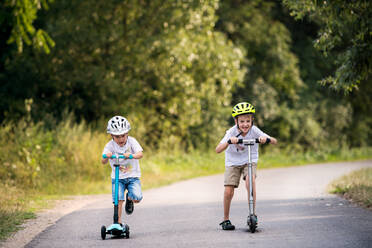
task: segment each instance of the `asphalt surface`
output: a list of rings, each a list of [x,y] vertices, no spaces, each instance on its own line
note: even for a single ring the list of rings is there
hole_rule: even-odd
[[[339,197],[326,193],[327,184],[334,179],[353,170],[365,167],[372,167],[372,160],[363,162],[322,164],[278,169],[258,170],[257,187],[257,213],[259,221],[257,233],[250,233],[245,223],[248,212],[247,193],[242,183],[236,191],[232,202],[230,219],[236,227],[236,231],[223,231],[218,224],[223,220],[223,175],[218,175],[194,179],[156,189],[145,191],[143,201],[135,206],[134,214],[128,216],[124,213],[124,220],[130,227],[130,239],[114,239],[108,235],[105,241],[100,238],[100,229],[102,225],[109,226],[112,221],[113,209],[110,196],[64,216],[33,239],[26,247],[181,247],[287,247],[372,247],[372,212],[358,207]]]

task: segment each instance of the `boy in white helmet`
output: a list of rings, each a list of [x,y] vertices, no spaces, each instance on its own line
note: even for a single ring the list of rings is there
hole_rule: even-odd
[[[114,116],[108,121],[107,128],[107,133],[111,134],[112,140],[105,145],[103,152],[108,157],[102,159],[102,163],[105,164],[110,160],[110,165],[112,169],[111,177],[112,179],[112,197],[114,203],[115,195],[115,174],[114,159],[110,159],[112,155],[123,155],[127,158],[119,160],[120,167],[119,178],[118,211],[118,221],[121,225],[121,217],[122,207],[124,200],[124,191],[127,190],[126,199],[125,210],[127,214],[131,214],[135,208],[133,203],[139,203],[142,199],[142,195],[140,178],[141,174],[139,163],[139,159],[143,157],[142,148],[135,138],[128,136],[128,132],[130,131],[131,127],[128,121],[123,116]]]
[[[225,188],[224,193],[224,220],[220,224],[223,230],[234,230],[235,226],[231,224],[229,217],[230,207],[234,192],[234,188],[238,187],[242,174],[245,181],[245,185],[248,193],[248,200],[249,198],[249,178],[247,181],[248,167],[248,149],[238,143],[238,139],[258,139],[260,144],[276,144],[277,140],[261,131],[259,128],[253,125],[255,110],[254,106],[246,102],[241,102],[233,107],[232,114],[236,125],[226,131],[225,135],[216,148],[216,152],[219,153],[226,149],[225,156],[225,167],[224,184]],[[258,158],[258,144],[254,144],[251,150],[251,154],[253,174],[252,178],[254,206],[253,210],[255,215],[256,190],[255,181]]]

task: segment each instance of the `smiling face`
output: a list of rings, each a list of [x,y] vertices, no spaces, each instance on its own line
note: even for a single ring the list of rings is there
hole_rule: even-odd
[[[246,135],[252,126],[253,124],[253,115],[249,114],[245,114],[243,115],[239,115],[239,116],[235,118],[235,122],[240,130],[240,131],[244,132],[241,134]]]
[[[128,137],[128,133],[121,135],[111,135],[115,142],[121,147],[122,147],[126,144]]]

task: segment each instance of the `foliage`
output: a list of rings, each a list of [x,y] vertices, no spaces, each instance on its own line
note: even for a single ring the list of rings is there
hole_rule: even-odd
[[[227,34],[230,39],[236,44],[246,49],[246,65],[248,69],[245,76],[244,85],[236,90],[237,100],[247,98],[250,96],[253,85],[260,81],[272,87],[279,93],[276,100],[292,99],[297,97],[297,91],[302,85],[297,65],[297,59],[291,51],[291,43],[290,34],[287,28],[280,22],[274,19],[273,13],[275,9],[275,5],[273,2],[256,0],[257,1],[221,1],[221,6],[218,13],[220,18],[217,27]]]
[[[50,3],[48,11],[37,11],[33,20],[34,28],[45,30],[55,42],[55,47],[48,54],[28,46],[24,48],[22,53],[17,53],[13,45],[6,45],[13,26],[10,13],[0,24],[6,35],[0,39],[1,48],[0,67],[0,123],[22,120],[27,113],[24,104],[26,99],[31,104],[31,122],[43,122],[46,130],[53,130],[71,113],[74,117],[72,123],[86,122],[95,130],[103,133],[107,120],[113,115],[120,114],[126,116],[134,127],[133,135],[141,138],[146,149],[157,150],[176,150],[209,149],[215,146],[232,120],[229,113],[231,106],[240,101],[249,101],[257,107],[256,124],[270,135],[278,138],[283,146],[290,144],[297,149],[313,149],[326,142],[339,145],[371,146],[372,118],[368,107],[371,103],[371,88],[366,80],[348,95],[332,91],[316,82],[333,73],[338,54],[334,49],[327,49],[328,58],[324,58],[313,46],[312,42],[325,25],[315,14],[296,21],[290,15],[290,10],[280,2],[256,0],[250,1],[199,1],[195,0],[179,1],[100,1],[96,0],[74,1],[61,0]],[[346,25],[336,27],[345,33],[350,27]]]
[[[44,16],[45,28],[57,43],[50,56],[31,52],[27,55],[17,56],[7,68],[7,81],[4,86],[15,93],[10,95],[4,95],[4,105],[11,108],[4,112],[9,116],[14,112],[20,113],[22,104],[21,100],[16,104],[6,104],[10,101],[17,102],[12,98],[19,93],[21,99],[34,98],[33,115],[34,119],[49,119],[60,118],[65,109],[73,112],[77,118],[95,122],[119,113],[128,116],[129,120],[139,127],[144,120],[147,125],[139,128],[138,134],[144,137],[146,143],[159,146],[162,141],[166,146],[178,144],[187,148],[201,141],[205,144],[216,143],[215,135],[208,131],[208,124],[219,128],[222,116],[220,109],[230,104],[231,87],[242,79],[243,73],[240,67],[242,52],[231,43],[220,33],[213,30],[216,19],[215,10],[218,6],[217,1],[179,1],[162,3],[158,1],[145,2],[133,1],[120,2],[112,1],[104,2],[92,0],[79,2],[57,1]],[[23,93],[15,90],[13,85],[24,88]],[[152,132],[151,138],[147,136],[148,130]],[[31,77],[33,82],[29,83]]]
[[[345,144],[361,146],[370,144],[369,139],[371,132],[369,127],[370,119],[370,111],[366,108],[371,101],[368,84],[362,84],[359,90],[355,90],[348,96],[321,86],[316,83],[334,70],[333,62],[337,59],[331,54],[325,59],[321,53],[314,49],[312,41],[316,38],[319,28],[318,24],[306,18],[296,21],[291,17],[287,8],[276,1],[237,1],[222,1],[218,14],[220,18],[217,24],[217,28],[225,33],[231,39],[246,50],[245,64],[247,71],[244,82],[234,89],[234,96],[232,104],[242,100],[249,101],[257,107],[256,122],[268,134],[278,137],[287,147],[291,143],[290,147],[316,149],[323,143],[333,143],[341,147]]]
[[[293,52],[290,29],[279,19],[286,15],[281,6],[273,1],[222,1],[220,9],[218,13],[220,17],[217,27],[236,43],[246,49],[245,65],[247,69],[243,83],[234,89],[234,96],[233,103],[240,101],[248,101],[255,105],[257,110],[256,117],[256,123],[268,134],[279,138],[281,142],[290,142],[300,146],[313,147],[317,146],[320,141],[316,140],[322,133],[322,127],[316,120],[315,111],[318,107],[316,102],[310,103],[304,99],[304,95],[311,96],[313,92],[306,92],[307,88],[300,76],[298,55]]]
[[[20,54],[23,50],[24,44],[31,45],[38,49],[42,49],[44,52],[49,53],[51,48],[55,45],[54,41],[50,37],[45,31],[39,28],[35,27],[34,22],[37,18],[37,13],[41,8],[48,9],[50,4],[55,0],[4,0],[0,5],[0,27],[8,34],[7,41],[8,44],[16,43],[18,51]]]
[[[322,51],[326,55],[333,54],[338,57],[334,62],[337,67],[333,75],[323,78],[322,83],[329,84],[335,89],[349,92],[358,87],[361,82],[366,83],[370,82],[372,57],[372,37],[371,30],[372,20],[371,22],[372,7],[370,1],[365,0],[351,1],[344,1],[340,0],[334,1],[321,1],[315,0],[309,1],[303,0],[299,1],[295,0],[282,0],[292,11],[291,14],[299,19],[304,18],[307,14],[313,19],[320,23],[319,37],[315,41],[315,47]]]
[[[97,134],[92,144],[92,134],[85,124],[73,125],[70,121],[66,121],[57,126],[56,130],[46,130],[42,123],[33,124],[25,120],[21,120],[16,123],[8,123],[3,125],[0,129],[0,150],[2,154],[8,154],[0,159],[0,178],[4,185],[15,186],[25,189],[32,188],[42,192],[46,192],[58,190],[64,187],[63,185],[85,179],[94,180],[102,180],[105,175],[105,170],[96,170],[101,167],[99,163],[99,158],[104,142],[107,137],[103,134]]]
[[[324,131],[322,137],[325,138],[323,142],[339,142],[340,144],[347,143],[353,147],[371,145],[370,141],[372,136],[372,119],[371,112],[368,106],[372,103],[372,91],[368,80],[360,84],[349,93],[345,95],[343,91],[336,91],[328,87],[323,87],[315,82],[322,79],[326,75],[332,74],[335,69],[334,61],[337,61],[337,53],[328,53],[327,57],[324,57],[319,50],[314,50],[314,42],[318,37],[319,27],[322,23],[318,24],[314,18],[305,17],[294,22],[287,14],[285,18],[281,17],[281,21],[288,27],[291,32],[293,39],[293,49],[299,59],[300,63],[301,76],[307,86],[300,96],[303,102],[309,102],[319,105],[312,114],[313,114],[317,124],[321,126]]]

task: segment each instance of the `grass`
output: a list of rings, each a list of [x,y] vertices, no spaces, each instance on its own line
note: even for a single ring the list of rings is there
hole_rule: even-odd
[[[3,184],[0,188],[0,203],[1,201],[0,210],[0,240],[6,238],[9,234],[18,230],[20,225],[26,220],[31,218],[35,218],[35,214],[33,210],[27,208],[27,202],[31,201],[27,197],[21,190],[21,192],[14,187],[8,187]]]
[[[145,158],[141,163],[142,178],[141,179],[144,190],[145,189],[157,187],[169,184],[174,182],[191,178],[215,174],[224,172],[224,157],[222,154],[218,155],[213,152],[202,153],[202,152],[195,151],[189,154],[186,154],[182,152],[175,152],[171,154],[157,154],[148,159]]]
[[[19,230],[20,229],[20,225],[25,221],[29,219],[35,218],[35,214],[36,213],[19,210],[0,210],[0,240],[6,239],[9,235],[10,234]]]
[[[338,162],[343,161],[351,161],[371,159],[372,157],[372,147],[352,148],[351,149],[343,147],[339,149],[329,148],[325,147],[316,151],[308,151],[304,152],[300,151],[294,151],[274,148],[272,151],[266,153],[262,156],[260,156],[259,165],[258,165],[260,169],[268,168],[283,167],[295,166],[318,163]]]
[[[372,210],[372,168],[365,168],[351,173],[340,178],[331,183],[328,190],[332,193],[341,195],[350,200],[360,205]]]

